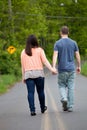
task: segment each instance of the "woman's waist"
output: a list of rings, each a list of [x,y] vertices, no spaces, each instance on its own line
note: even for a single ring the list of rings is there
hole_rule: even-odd
[[[25,71],[24,78],[26,79],[31,78],[44,77],[44,71],[42,70],[27,70],[29,71]]]

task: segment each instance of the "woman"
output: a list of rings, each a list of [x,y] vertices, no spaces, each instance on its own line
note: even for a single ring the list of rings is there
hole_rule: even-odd
[[[34,35],[30,35],[27,40],[25,49],[24,49],[21,54],[21,58],[22,74],[22,80],[26,83],[28,94],[28,98],[29,106],[31,114],[31,116],[32,116],[36,115],[35,108],[34,99],[35,85],[37,91],[40,104],[41,112],[43,113],[47,110],[47,106],[45,106],[45,101],[44,84],[44,79],[43,64],[51,71],[53,72],[51,73],[56,73],[56,70],[53,69],[50,64],[46,57],[43,49],[38,46],[38,42],[36,37]]]

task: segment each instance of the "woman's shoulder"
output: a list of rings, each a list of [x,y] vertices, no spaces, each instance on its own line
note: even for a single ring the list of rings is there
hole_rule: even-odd
[[[43,48],[39,47],[38,46],[38,50],[43,51]]]
[[[35,51],[35,50],[39,52],[43,51],[44,50],[40,47],[36,47],[38,48],[34,48],[33,51]]]
[[[25,50],[24,48],[21,52],[21,55],[25,54]]]

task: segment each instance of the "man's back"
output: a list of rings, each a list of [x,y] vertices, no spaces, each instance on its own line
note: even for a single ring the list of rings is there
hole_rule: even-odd
[[[61,72],[70,71],[74,71],[75,70],[74,59],[74,54],[77,50],[78,52],[78,47],[76,43],[76,42],[71,39],[67,37],[68,38],[62,38],[55,43],[54,50],[57,51],[58,51],[58,71]]]

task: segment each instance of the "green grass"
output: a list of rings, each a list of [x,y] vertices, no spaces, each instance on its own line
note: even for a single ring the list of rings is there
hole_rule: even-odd
[[[82,64],[81,73],[82,74],[85,76],[87,76],[87,61]]]
[[[14,75],[9,74],[7,75],[0,75],[0,94],[2,94],[8,91],[8,89],[10,89],[15,83],[16,82],[18,81],[17,77]]]

